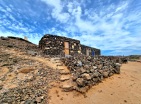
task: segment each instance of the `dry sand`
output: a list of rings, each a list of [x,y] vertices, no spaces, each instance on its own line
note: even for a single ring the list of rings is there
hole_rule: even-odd
[[[137,62],[130,62],[127,64],[123,64],[121,68],[121,74],[119,75],[114,75],[111,77],[106,79],[101,83],[91,88],[86,94],[86,96],[83,95],[75,91],[69,92],[63,92],[57,87],[52,88],[49,93],[50,97],[50,104],[141,104],[141,63]]]

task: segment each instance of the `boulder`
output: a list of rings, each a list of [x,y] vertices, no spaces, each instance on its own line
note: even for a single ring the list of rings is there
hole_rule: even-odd
[[[81,68],[82,64],[82,63],[79,59],[77,62],[77,66],[80,66]]]
[[[44,98],[44,96],[40,96],[42,97],[36,97],[36,99],[35,99],[37,103],[41,103]]]
[[[84,80],[83,78],[77,78],[76,83],[78,84],[76,85],[83,86],[85,85]]]
[[[111,71],[109,74],[109,77],[113,75],[113,73]]]
[[[104,79],[105,78],[107,78],[109,74],[108,72],[103,72]]]
[[[100,79],[96,78],[91,79],[94,81],[92,82],[98,82],[98,80]]]
[[[83,68],[81,68],[80,71],[81,73],[85,73],[87,71]]]
[[[85,73],[81,75],[84,79],[89,80],[91,79],[91,76],[87,73]]]
[[[93,69],[97,69],[97,66],[93,66]]]
[[[96,78],[100,75],[99,74],[98,72],[94,72],[93,75],[94,78]]]

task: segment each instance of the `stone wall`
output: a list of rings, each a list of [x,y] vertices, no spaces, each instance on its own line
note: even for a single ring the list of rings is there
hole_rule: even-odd
[[[81,45],[81,53],[85,55],[91,56],[100,55],[101,53],[100,54],[100,49],[98,49],[90,47],[83,45]],[[88,51],[88,52],[87,53],[87,51]]]
[[[103,56],[92,57],[83,55],[79,55],[76,57],[63,58],[62,61],[68,68],[70,71],[72,75],[73,84],[73,88],[71,89],[74,89],[80,92],[85,92],[92,86],[97,84],[103,80],[105,78],[107,78],[113,75],[114,74],[120,74],[120,68],[121,64],[117,63],[117,58],[115,57],[101,57]]]
[[[39,47],[43,50],[46,55],[64,55],[64,49],[65,45],[64,47],[64,42],[68,42],[69,44],[69,51],[70,55],[72,55],[77,54],[80,49],[80,41],[64,37],[63,37],[52,35],[46,34],[48,35],[43,36],[41,40],[39,42]]]
[[[80,41],[78,40],[73,39],[60,36],[53,35],[47,34],[43,36],[39,42],[39,46],[43,51],[46,55],[64,55],[65,53],[65,47],[64,42],[68,42],[69,44],[69,55],[73,55],[73,56],[78,54],[81,53],[85,55],[86,55],[86,50],[88,49],[92,52],[89,52],[90,57],[91,56],[93,51],[95,55],[100,55],[100,50],[98,49],[86,46],[80,44]]]

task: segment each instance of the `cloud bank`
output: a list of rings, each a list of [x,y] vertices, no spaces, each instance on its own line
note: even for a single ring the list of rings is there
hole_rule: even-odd
[[[3,36],[11,35],[16,36],[28,36],[29,40],[37,44],[43,35],[47,33],[51,34],[55,34],[60,36],[64,36],[80,40],[82,44],[88,45],[94,47],[101,49],[103,55],[124,55],[137,54],[141,54],[141,43],[140,45],[141,39],[141,11],[140,13],[141,7],[141,3],[137,0],[117,0],[119,1],[108,0],[102,1],[104,0],[37,0],[33,1],[25,0],[26,1],[18,0],[11,1],[7,0],[1,0],[0,5],[0,35]]]

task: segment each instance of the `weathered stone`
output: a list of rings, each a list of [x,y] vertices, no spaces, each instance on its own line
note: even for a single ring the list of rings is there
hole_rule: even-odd
[[[98,65],[98,69],[102,69],[103,65]]]
[[[60,70],[60,74],[69,74],[71,72],[68,70]]]
[[[112,76],[114,74],[111,72],[110,71],[109,76]]]
[[[95,82],[99,82],[97,81],[100,79],[96,78],[91,79]]]
[[[89,80],[91,79],[91,76],[89,74],[85,73],[81,75],[84,79]]]
[[[109,73],[107,72],[103,72],[103,75],[106,79],[108,77]]]
[[[35,101],[38,103],[41,103],[44,98],[44,96],[40,96],[42,97],[36,97]]]
[[[122,65],[119,63],[115,63],[117,64],[115,65],[120,67]]]
[[[95,69],[90,69],[90,73],[91,71],[93,74],[94,70]]]
[[[80,73],[85,73],[87,71],[83,68],[80,68]]]
[[[97,66],[93,66],[94,69],[97,69]]]
[[[82,63],[79,59],[77,62],[77,66],[80,66],[81,68],[82,64]]]
[[[69,80],[70,79],[70,75],[61,75],[60,80],[62,81]]]
[[[85,70],[86,69],[89,69],[90,68],[89,65],[84,65]]]
[[[98,70],[98,72],[102,74],[103,72],[103,70]]]
[[[74,89],[81,93],[84,93],[88,91],[90,87],[88,86],[84,86],[86,87],[76,88]]]
[[[69,91],[73,90],[73,86],[72,83],[66,83],[62,85],[62,89],[65,91]]]
[[[80,86],[84,86],[85,82],[84,84],[84,79],[82,78],[77,78],[76,83]]]
[[[93,75],[94,78],[96,78],[100,75],[99,74],[98,72],[94,72]]]
[[[76,80],[78,77],[75,73],[72,77],[72,80],[75,81],[76,81]]]

